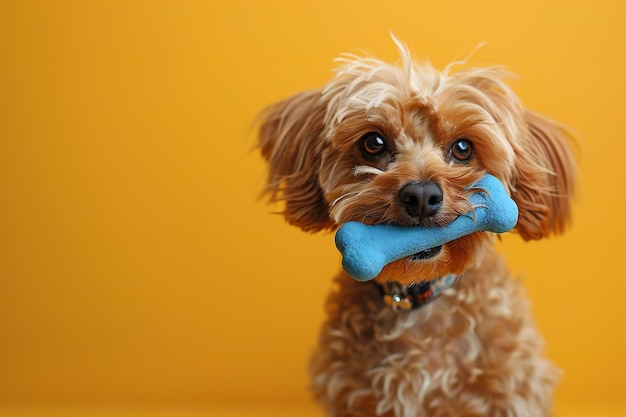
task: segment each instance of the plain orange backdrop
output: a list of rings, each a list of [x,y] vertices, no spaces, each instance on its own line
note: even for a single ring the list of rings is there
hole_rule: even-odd
[[[626,6],[620,1],[263,1],[58,1],[0,1],[0,405],[7,407],[61,405],[187,405],[260,408],[274,404],[312,408],[307,391],[306,364],[321,322],[324,297],[341,262],[330,234],[309,235],[285,224],[258,196],[266,170],[254,149],[254,119],[264,106],[296,92],[321,86],[332,77],[333,59],[343,52],[366,51],[387,60],[399,60],[389,32],[408,43],[417,59],[427,59],[440,68],[486,42],[470,60],[477,65],[503,64],[520,77],[510,82],[527,106],[575,128],[583,138],[577,152],[582,168],[574,225],[565,237],[530,244],[508,235],[499,246],[514,273],[524,276],[538,326],[545,336],[548,355],[565,371],[555,399],[557,411],[575,404],[626,404],[625,278],[622,236],[626,230],[621,214],[626,177],[625,102],[626,92]]]

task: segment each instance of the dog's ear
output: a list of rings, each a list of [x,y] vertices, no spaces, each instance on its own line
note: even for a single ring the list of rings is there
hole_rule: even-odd
[[[263,120],[259,130],[259,147],[262,155],[268,163],[269,169],[265,194],[269,196],[271,202],[286,202],[283,214],[288,222],[301,228],[306,231],[316,232],[326,228],[332,228],[334,224],[329,218],[328,209],[318,178],[324,142],[324,119],[327,106],[322,102],[320,89],[297,94],[271,106],[261,116]]]
[[[549,235],[562,233],[569,223],[571,215],[571,201],[573,196],[576,168],[574,159],[570,146],[570,136],[567,131],[551,120],[531,111],[525,110],[522,119],[520,145],[516,152],[515,170],[512,191],[512,196],[518,205],[520,214],[516,229],[524,240],[540,239]]]

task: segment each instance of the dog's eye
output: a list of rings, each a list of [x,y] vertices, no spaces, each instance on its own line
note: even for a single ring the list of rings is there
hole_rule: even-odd
[[[473,158],[474,154],[474,148],[472,142],[464,138],[460,138],[455,141],[450,148],[449,152],[451,157],[457,162],[462,163],[467,163]]]
[[[366,157],[373,157],[381,155],[387,151],[388,149],[386,142],[382,135],[376,132],[371,132],[364,135],[361,140],[361,149]]]

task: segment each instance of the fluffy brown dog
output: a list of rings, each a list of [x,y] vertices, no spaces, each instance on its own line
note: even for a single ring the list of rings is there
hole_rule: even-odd
[[[413,63],[406,47],[399,44],[403,64],[397,67],[370,57],[345,56],[335,77],[324,88],[300,93],[268,108],[260,128],[260,151],[270,166],[266,191],[272,200],[285,202],[284,217],[291,223],[307,231],[333,230],[347,221],[440,227],[472,209],[462,191],[487,172],[501,180],[518,206],[520,214],[516,230],[527,241],[562,232],[569,221],[575,168],[566,133],[556,123],[524,108],[502,79],[508,74],[497,68],[487,68],[437,71],[429,65]],[[337,289],[330,295],[327,306],[328,317],[321,332],[319,348],[312,361],[313,392],[331,416],[511,416],[536,417],[549,415],[557,371],[541,357],[542,343],[529,315],[529,308],[519,284],[511,279],[493,249],[494,234],[478,232],[389,264],[373,282],[357,282],[342,271],[337,278]]]

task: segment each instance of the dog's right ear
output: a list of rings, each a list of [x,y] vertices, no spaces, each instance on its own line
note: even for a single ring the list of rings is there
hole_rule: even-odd
[[[548,118],[528,110],[522,115],[525,126],[519,139],[521,145],[517,151],[515,167],[515,177],[512,196],[518,205],[520,213],[516,229],[524,240],[540,239],[553,234],[561,234],[570,222],[572,201],[575,191],[576,164],[571,147],[572,136],[570,132]]]
[[[262,122],[259,129],[259,146],[261,154],[268,163],[269,167],[267,182],[264,192],[272,202],[285,202],[284,216],[289,223],[298,226],[304,230],[314,232],[335,226],[328,216],[329,208],[319,184],[319,172],[324,144],[324,120],[327,106],[322,101],[321,90],[314,90],[300,93],[268,107],[261,116]]]

